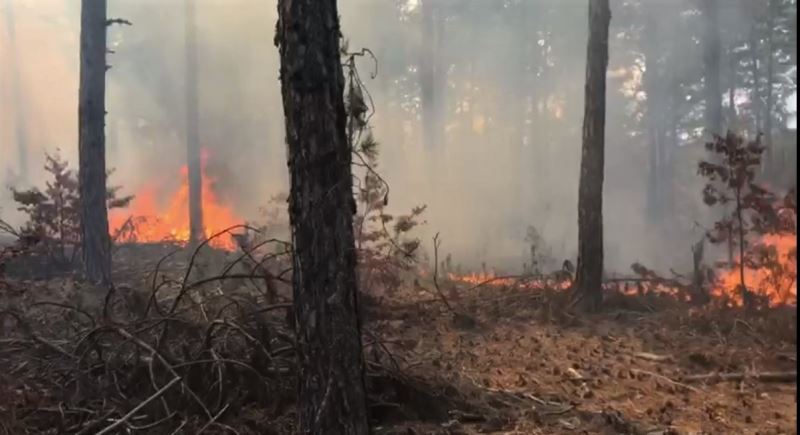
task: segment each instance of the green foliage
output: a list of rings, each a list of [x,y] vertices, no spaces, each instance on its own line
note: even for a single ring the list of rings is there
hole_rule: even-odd
[[[39,253],[45,254],[55,263],[61,265],[73,265],[76,259],[81,240],[80,227],[80,208],[79,185],[76,173],[69,168],[69,164],[56,153],[55,155],[47,154],[44,169],[51,176],[51,180],[46,182],[44,191],[36,187],[24,190],[11,189],[14,201],[18,204],[18,209],[27,215],[28,220],[17,234],[35,241]],[[119,187],[109,187],[106,195],[108,208],[123,208],[128,206],[134,196],[117,197]]]

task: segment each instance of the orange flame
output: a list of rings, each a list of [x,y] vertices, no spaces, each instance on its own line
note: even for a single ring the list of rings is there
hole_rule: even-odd
[[[796,235],[768,235],[761,238],[760,245],[775,247],[777,254],[778,268],[745,269],[745,283],[748,290],[757,296],[767,299],[770,306],[789,305],[797,305],[796,274]],[[474,286],[483,285],[495,287],[513,286],[524,289],[542,289],[547,288],[565,290],[570,287],[570,281],[566,279],[553,279],[547,280],[497,276],[494,272],[472,273],[462,275],[449,273],[448,278],[452,281]],[[711,291],[712,296],[725,301],[734,306],[743,306],[742,294],[739,290],[740,273],[738,269],[726,270],[717,280]],[[663,284],[648,283],[642,286],[625,286],[621,292],[630,295],[635,295],[641,290],[651,293],[670,295],[688,302],[691,295],[680,292],[678,288]]]
[[[181,185],[170,197],[166,207],[159,207],[158,202],[158,189],[155,182],[147,185],[137,193],[129,208],[120,212],[113,210],[109,213],[111,235],[118,234],[125,224],[135,218],[140,222],[133,232],[126,232],[117,237],[117,242],[158,242],[169,241],[184,244],[188,242],[190,237],[190,229],[188,207],[189,190],[188,181],[188,169],[185,164],[180,170]],[[204,149],[201,155],[202,197],[202,210],[205,238],[234,225],[240,224],[244,221],[237,217],[229,206],[222,203],[217,196],[214,186],[215,180],[206,174],[206,164],[208,160],[208,154]],[[223,235],[208,242],[211,246],[219,249],[234,250],[236,245],[231,235]]]
[[[765,235],[760,242],[764,246],[774,247],[778,253],[777,260],[783,273],[777,274],[767,268],[757,269],[750,269],[746,268],[744,272],[745,286],[751,293],[768,299],[770,306],[789,304],[796,304],[797,300],[796,281],[796,235]],[[743,304],[742,296],[739,290],[740,278],[740,272],[738,267],[730,270],[726,270],[724,274],[718,278],[716,287],[711,291],[714,296],[727,298],[734,305],[739,306]]]
[[[448,273],[448,278],[452,281],[459,282],[475,286],[480,285],[499,286],[497,287],[510,286],[515,286],[527,289],[535,289],[550,288],[563,290],[568,288],[570,284],[568,280],[558,280],[554,279],[546,280],[539,278],[528,278],[510,277],[498,276],[493,272],[471,273],[463,275]]]

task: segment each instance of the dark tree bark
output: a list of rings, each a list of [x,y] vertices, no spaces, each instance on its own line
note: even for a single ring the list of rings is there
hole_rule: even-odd
[[[346,116],[343,99],[344,81],[339,50],[340,30],[336,0],[278,0],[279,18],[276,39],[279,48],[281,64],[280,72],[291,184],[289,206],[293,245],[293,298],[299,372],[298,434],[365,434],[369,433],[364,378],[364,364],[357,306],[356,254],[354,245],[353,218],[355,207],[352,185],[351,152],[346,135]]]
[[[15,124],[15,133],[17,144],[18,153],[19,181],[23,183],[28,182],[28,158],[27,119],[25,109],[26,105],[22,95],[22,84],[19,69],[19,55],[17,49],[13,0],[6,0],[5,5],[5,16],[8,35],[8,41],[10,66],[12,79],[11,84],[13,91],[13,100],[16,113]]]
[[[186,94],[186,129],[188,184],[189,189],[190,247],[195,247],[205,238],[202,209],[202,188],[201,157],[199,141],[198,118],[196,29],[196,21],[195,0],[185,0],[185,18]]]
[[[87,279],[95,283],[109,283],[111,271],[111,244],[109,234],[106,195],[106,173],[104,125],[105,109],[106,33],[106,0],[82,0],[81,8],[80,56],[79,111],[79,186],[81,213],[82,255],[84,270]]]
[[[720,81],[721,43],[718,14],[718,0],[701,0],[702,13],[705,19],[703,40],[704,48],[703,58],[704,62],[705,126],[707,134],[722,135],[722,97]]]
[[[582,153],[579,187],[578,219],[579,229],[579,250],[576,275],[576,284],[577,296],[585,309],[592,311],[599,309],[602,299],[603,245],[603,223],[602,204],[604,173],[604,140],[606,108],[606,79],[608,60],[608,37],[611,14],[608,0],[589,0],[589,37],[587,51]]]

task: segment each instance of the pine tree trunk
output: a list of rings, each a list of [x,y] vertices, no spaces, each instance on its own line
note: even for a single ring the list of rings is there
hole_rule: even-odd
[[[722,135],[722,96],[720,82],[721,42],[718,15],[718,0],[701,0],[701,6],[703,15],[705,19],[704,49],[703,58],[704,62],[705,94],[705,125],[707,134]]]
[[[111,272],[111,243],[109,235],[106,195],[106,172],[104,122],[105,110],[106,32],[106,0],[82,0],[81,8],[80,56],[79,111],[79,187],[81,214],[82,254],[84,270],[87,279],[95,283],[109,283]]]
[[[754,115],[754,137],[756,137],[762,132],[761,115],[762,110],[761,105],[762,99],[760,91],[759,56],[758,52],[759,48],[757,29],[754,24],[750,34],[749,51],[751,59],[751,65],[752,85],[750,93],[750,98],[752,106],[752,111]]]
[[[199,141],[198,118],[196,33],[195,0],[185,0],[185,19],[186,91],[186,127],[188,183],[189,193],[190,247],[195,247],[205,238],[202,208],[202,166]]]
[[[440,8],[437,0],[421,0],[422,32],[422,43],[420,65],[420,75],[422,118],[423,146],[427,149],[432,149],[437,146],[441,146],[443,125],[442,113],[444,85],[442,77],[443,73],[439,56],[439,46],[442,38],[440,26]]]
[[[608,60],[608,37],[611,14],[608,0],[589,0],[589,37],[587,53],[582,152],[579,188],[579,250],[576,277],[577,294],[585,309],[592,311],[599,309],[602,299],[603,243],[603,225],[602,204],[604,173],[604,141],[606,108],[606,79]]]
[[[10,66],[12,79],[11,85],[13,90],[13,100],[16,113],[15,124],[15,134],[17,143],[19,172],[19,182],[24,183],[28,182],[28,160],[27,117],[25,111],[26,104],[22,96],[22,85],[19,68],[19,55],[17,49],[13,0],[6,0],[5,5],[5,16],[7,28]]]
[[[774,152],[773,147],[773,116],[774,94],[773,90],[774,80],[774,34],[775,8],[776,4],[775,0],[770,0],[768,8],[767,35],[767,50],[766,55],[768,56],[766,64],[766,101],[764,113],[764,139],[765,151],[763,167],[769,176],[775,177],[773,169],[775,161],[773,156]]]
[[[289,211],[293,234],[293,298],[299,372],[298,434],[367,434],[369,430],[367,413],[361,333],[357,312],[356,252],[354,247],[353,218],[355,203],[352,187],[351,154],[346,136],[346,117],[343,100],[344,81],[339,50],[340,31],[336,0],[280,0],[278,4],[279,19],[276,38],[279,47],[281,63],[280,71],[291,183]]]

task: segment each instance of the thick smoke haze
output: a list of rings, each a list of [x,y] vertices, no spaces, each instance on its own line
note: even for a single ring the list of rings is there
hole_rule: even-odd
[[[586,0],[524,0],[523,13],[498,13],[516,1],[490,0],[441,1],[455,12],[438,21],[436,58],[446,67],[442,98],[449,110],[437,126],[443,132],[441,143],[430,146],[424,144],[419,77],[421,51],[430,41],[423,36],[419,2],[394,0],[339,0],[342,30],[351,50],[369,47],[378,59],[376,78],[370,58],[359,60],[359,69],[376,109],[372,122],[381,153],[379,170],[391,186],[389,212],[402,213],[419,204],[429,205],[418,233],[427,247],[434,232],[441,232],[442,251],[453,254],[453,261],[470,267],[495,266],[518,270],[529,258],[528,227],[534,226],[557,263],[577,255],[577,203],[587,31]],[[693,0],[651,0],[649,8],[638,8],[620,0],[612,2],[606,138],[605,239],[608,270],[624,272],[635,260],[660,269],[685,270],[691,263],[690,245],[701,238],[710,214],[701,201],[702,180],[696,175],[696,163],[705,153],[691,130],[674,149],[673,205],[656,220],[648,219],[648,142],[636,124],[638,107],[648,98],[642,91],[644,61],[637,35],[653,32],[657,44],[682,44],[684,55],[669,60],[674,74],[690,74],[703,66],[701,46],[688,35],[698,34],[699,18]],[[216,179],[219,196],[244,218],[255,219],[273,195],[288,190],[277,50],[273,42],[276,17],[276,0],[197,0],[198,90],[201,146],[210,152],[208,173]],[[134,25],[110,27],[107,84],[107,134],[108,166],[117,169],[110,181],[129,194],[154,181],[163,187],[165,197],[178,186],[180,166],[185,163],[184,0],[109,0],[109,16],[127,19]],[[13,7],[14,37],[5,20],[0,20],[0,164],[7,183],[20,183],[15,125],[23,118],[28,145],[29,183],[42,186],[44,153],[57,150],[73,164],[77,162],[77,120],[79,0],[5,0],[0,4],[5,14]],[[723,43],[738,38],[748,25],[742,7],[724,6],[720,15]],[[3,217],[20,223],[5,188],[0,198]],[[21,105],[15,104],[12,64],[19,68]],[[678,110],[681,117],[693,116],[688,108]]]

